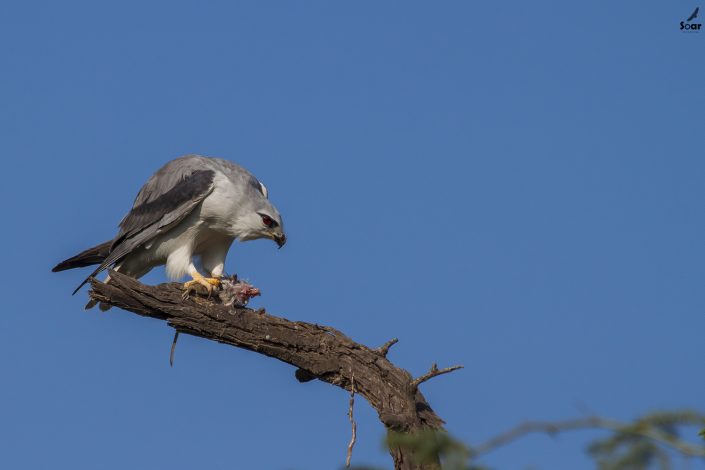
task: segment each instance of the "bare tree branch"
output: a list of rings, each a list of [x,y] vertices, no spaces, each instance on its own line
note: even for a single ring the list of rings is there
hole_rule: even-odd
[[[170,366],[173,367],[174,362],[175,350],[178,339],[179,333],[178,329],[177,331],[176,329],[175,333],[170,350],[170,354],[169,358]]]
[[[386,357],[390,348],[399,341],[398,338],[393,338],[380,347],[374,350],[377,352],[377,353],[384,357]]]
[[[351,377],[351,387],[349,405],[348,415],[351,426],[351,439],[348,445],[347,451],[346,462],[346,467],[350,467],[351,460],[353,448],[356,442],[356,423],[354,419],[353,414],[355,395],[355,383],[354,374]]]
[[[653,426],[647,425],[636,425],[632,423],[626,423],[597,416],[588,416],[588,417],[552,422],[528,421],[520,424],[506,432],[502,433],[471,449],[472,453],[475,457],[489,452],[531,433],[546,433],[551,435],[566,431],[588,429],[604,429],[623,434],[629,434],[647,438],[674,449],[687,456],[696,457],[705,457],[705,447],[691,444],[670,434],[664,432]]]
[[[91,298],[144,316],[164,320],[178,331],[267,355],[297,367],[296,375],[299,380],[315,378],[350,391],[354,388],[349,377],[355,376],[354,391],[365,398],[377,412],[380,419],[388,431],[406,433],[442,429],[444,423],[434,412],[416,386],[428,378],[422,377],[414,381],[407,371],[393,364],[377,351],[355,342],[341,332],[331,327],[280,318],[261,311],[223,306],[215,299],[208,300],[195,296],[182,300],[181,284],[172,283],[146,287],[135,279],[112,271],[110,284],[91,279]],[[440,468],[438,461],[422,464],[417,463],[414,451],[397,446],[390,449],[396,470],[427,470]],[[447,372],[441,369],[431,376]]]
[[[459,365],[452,366],[442,369],[438,369],[437,365],[438,364],[434,363],[431,368],[429,372],[417,378],[410,383],[413,388],[417,388],[420,384],[437,376],[455,371],[456,370],[461,369],[465,366]]]

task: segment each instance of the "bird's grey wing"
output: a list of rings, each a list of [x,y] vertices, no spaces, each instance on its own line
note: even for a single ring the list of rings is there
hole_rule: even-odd
[[[186,155],[170,161],[156,172],[150,178],[143,186],[138,193],[133,204],[133,209],[155,200],[159,198],[170,189],[178,185],[182,181],[198,170],[215,169],[212,164],[211,159],[197,155]],[[120,223],[121,227],[129,214]]]
[[[215,172],[211,170],[193,170],[171,184],[159,186],[159,179],[149,181],[150,186],[156,186],[151,194],[153,196],[143,202],[138,198],[132,209],[123,219],[120,224],[120,231],[115,239],[111,248],[114,250],[123,244],[125,240],[130,239],[150,228],[162,228],[182,219],[212,191]],[[140,193],[144,193],[144,189]]]
[[[193,165],[172,167],[173,171],[162,171],[169,168],[168,164],[154,175],[140,191],[131,210],[120,223],[120,231],[111,246],[110,253],[100,265],[74,292],[78,291],[87,281],[114,263],[119,261],[133,250],[143,245],[181,221],[213,190],[215,170],[195,169]],[[177,163],[178,159],[170,163]]]

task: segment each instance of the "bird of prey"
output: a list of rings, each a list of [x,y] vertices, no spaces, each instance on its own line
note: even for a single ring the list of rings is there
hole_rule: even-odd
[[[119,224],[119,231],[115,238],[98,245],[60,263],[53,268],[54,272],[93,265],[99,265],[75,290],[74,294],[90,279],[111,266],[120,273],[139,278],[156,266],[165,265],[167,275],[174,280],[189,274],[192,279],[183,285],[187,293],[199,284],[210,293],[218,285],[223,274],[226,255],[234,240],[246,241],[263,238],[273,239],[281,249],[286,241],[282,220],[278,210],[269,202],[267,188],[247,170],[227,160],[196,155],[187,155],[168,162],[147,181],[137,195],[132,208]],[[199,257],[206,276],[198,271],[194,263]],[[88,309],[95,304],[89,302]]]
[[[689,22],[697,18],[699,10],[699,7],[696,7],[696,8],[686,21]]]

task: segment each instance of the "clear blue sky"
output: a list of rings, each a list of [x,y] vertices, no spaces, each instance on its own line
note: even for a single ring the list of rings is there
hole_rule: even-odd
[[[172,332],[164,323],[121,312],[83,312],[87,293],[69,294],[88,272],[49,273],[55,262],[111,237],[142,183],[167,160],[188,153],[222,156],[242,164],[264,181],[285,219],[290,243],[280,251],[269,241],[236,244],[229,254],[227,269],[253,281],[265,294],[254,303],[286,318],[329,324],[372,347],[399,336],[389,358],[418,375],[436,361],[442,366],[461,363],[466,369],[423,385],[424,394],[455,436],[475,444],[525,418],[558,419],[578,415],[580,407],[623,420],[652,409],[703,405],[703,332],[705,328],[705,163],[702,144],[705,127],[705,34],[682,34],[677,25],[698,5],[691,2],[333,2],[4,2],[0,16],[0,128],[3,151],[3,325],[0,331],[0,467],[16,469],[334,469],[342,466],[349,434],[346,392],[320,382],[297,384],[292,367],[261,356],[188,336],[179,341],[174,369],[167,365]],[[582,449],[594,432],[550,438],[536,435],[489,456],[484,462],[501,469],[592,469]],[[380,444],[384,431],[370,407],[360,399],[356,410],[360,434],[353,463],[392,466]],[[144,280],[161,283],[164,271],[158,270]]]

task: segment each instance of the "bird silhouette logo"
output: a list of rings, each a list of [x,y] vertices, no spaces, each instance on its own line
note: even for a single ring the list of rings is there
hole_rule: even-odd
[[[699,7],[696,7],[695,9],[685,21],[680,21],[680,29],[682,32],[695,33],[699,32],[702,27],[702,23],[695,23],[691,21],[695,20],[698,16],[699,12]]]
[[[697,18],[699,11],[699,7],[696,7],[692,14],[687,18],[686,22],[689,22]]]

